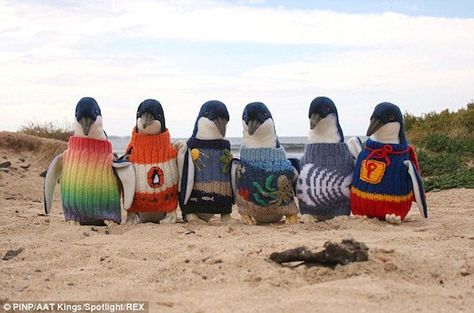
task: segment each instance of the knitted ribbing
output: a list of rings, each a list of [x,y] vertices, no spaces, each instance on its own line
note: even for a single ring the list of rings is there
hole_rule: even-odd
[[[188,140],[187,145],[191,152],[195,170],[193,190],[186,205],[182,205],[181,209],[184,214],[199,213],[222,214],[230,214],[232,210],[232,204],[233,200],[230,179],[230,164],[232,157],[230,150],[230,143],[226,140],[200,140],[193,137]]]
[[[324,218],[328,218],[340,215],[350,215],[350,209],[349,190],[352,179],[353,171],[353,159],[345,143],[318,143],[306,145],[304,154],[300,163],[301,170],[298,178],[297,189],[300,211],[303,214],[309,214]]]
[[[177,165],[177,151],[171,143],[169,131],[165,130],[163,133],[156,135],[147,135],[139,133],[134,128],[127,150],[130,153],[129,160],[134,166],[136,177],[136,190],[130,212],[168,212],[173,211],[177,208],[178,198],[178,183],[179,177]]]
[[[366,141],[366,146],[359,156],[354,172],[353,181],[353,185],[351,189],[351,209],[354,214],[372,217],[385,218],[385,214],[395,214],[404,218],[410,209],[413,198],[413,187],[406,167],[403,162],[409,159],[408,148],[408,144],[384,144],[370,140]]]
[[[276,222],[280,220],[283,215],[298,214],[298,209],[294,200],[294,194],[292,185],[293,181],[293,169],[291,163],[287,160],[285,151],[283,147],[275,148],[267,148],[247,149],[242,147],[240,153],[240,165],[237,171],[237,186],[238,190],[237,203],[240,213],[244,215],[249,215],[259,222]]]
[[[68,148],[63,155],[63,168],[61,178],[61,194],[64,211],[65,221],[71,220],[78,221],[85,224],[93,224],[102,222],[104,220],[112,220],[117,223],[121,223],[120,200],[120,194],[118,181],[112,167],[113,158],[112,151],[112,144],[108,141],[72,136],[69,141]]]

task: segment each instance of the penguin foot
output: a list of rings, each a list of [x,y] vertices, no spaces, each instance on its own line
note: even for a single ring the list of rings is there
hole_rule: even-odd
[[[125,224],[130,225],[135,225],[139,223],[139,217],[137,213],[133,212],[127,212],[127,215]]]
[[[385,219],[388,223],[397,225],[401,224],[401,217],[394,214],[386,214],[385,217]]]
[[[117,223],[115,221],[111,220],[104,220],[104,224],[107,226],[117,225]]]
[[[301,218],[302,222],[306,224],[311,224],[316,222],[316,220],[314,216],[310,214],[303,214]]]
[[[233,220],[230,214],[221,214],[221,221],[226,224],[229,224],[233,222]]]
[[[298,222],[298,218],[297,214],[289,214],[291,215],[287,215],[285,220],[285,224],[294,224]]]
[[[73,226],[79,226],[80,224],[80,222],[78,221],[73,220],[69,220],[65,222],[68,224],[66,225]]]
[[[257,224],[255,220],[249,215],[241,215],[242,217],[243,222],[247,225],[255,225]]]
[[[186,217],[187,222],[191,224],[200,225],[206,225],[208,224],[207,221],[204,220],[198,217],[198,215],[194,214],[187,214]]]
[[[171,211],[173,212],[167,212],[165,217],[160,221],[160,224],[172,224],[176,223],[176,220],[177,216],[176,211]]]
[[[352,219],[366,219],[369,217],[365,215],[350,215],[349,217]]]

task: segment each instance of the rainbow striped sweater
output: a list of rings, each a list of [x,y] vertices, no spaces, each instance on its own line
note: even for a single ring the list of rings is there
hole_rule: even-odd
[[[112,167],[113,158],[112,151],[112,144],[108,141],[72,136],[69,141],[68,148],[63,155],[63,168],[61,178],[61,194],[65,220],[67,221],[71,220],[78,221],[82,224],[94,224],[103,222],[105,220],[111,220],[119,224],[121,220],[119,183]]]
[[[128,211],[133,212],[168,212],[173,211],[177,208],[178,200],[178,184],[177,151],[171,143],[169,130],[157,135],[147,135],[138,133],[134,128],[127,151],[130,155],[129,160],[134,166],[136,178],[136,190],[132,205]]]
[[[414,199],[412,183],[404,161],[410,159],[409,153],[410,149],[407,143],[403,144],[384,144],[368,139],[365,148],[360,154],[355,168],[351,190],[351,209],[353,214],[379,218],[384,219],[386,214],[395,214],[404,219],[408,212]]]

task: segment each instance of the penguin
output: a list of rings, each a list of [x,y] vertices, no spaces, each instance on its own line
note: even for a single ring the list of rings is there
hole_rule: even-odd
[[[161,103],[154,99],[147,99],[139,104],[136,115],[136,125],[132,132],[131,138],[126,150],[125,159],[129,160],[133,165],[136,177],[135,195],[131,206],[127,212],[126,224],[135,224],[139,222],[172,223],[176,222],[176,210],[178,203],[178,185],[179,179],[177,159],[177,151],[171,142],[170,135],[165,123],[165,116]]]
[[[376,106],[370,119],[370,124],[367,131],[368,140],[356,163],[351,190],[351,207],[353,215],[362,215],[379,218],[393,224],[400,224],[410,210],[412,202],[416,202],[423,218],[428,218],[428,210],[418,161],[413,147],[409,145],[405,135],[403,117],[400,108],[394,104],[384,101]]]
[[[350,215],[350,190],[355,162],[354,161],[357,156],[344,141],[344,135],[339,122],[338,112],[335,104],[329,97],[317,97],[311,102],[308,115],[310,127],[308,138],[308,142],[305,146],[304,153],[300,163],[300,171],[297,183],[296,191],[299,202],[299,207],[304,221],[313,222],[315,219],[319,221],[329,219],[339,215]]]
[[[135,183],[135,177],[130,162],[114,162],[112,152],[112,146],[104,131],[101,110],[96,100],[90,97],[84,97],[77,103],[75,112],[74,135],[69,139],[67,151],[55,157],[49,166],[46,174],[44,188],[44,199],[45,213],[49,214],[51,210],[55,186],[59,178],[61,186],[61,197],[65,221],[71,225],[108,225],[121,223],[121,213],[120,203],[121,193],[120,182],[123,188],[124,208],[129,209],[133,198]]]
[[[178,159],[181,180],[180,187],[180,207],[183,214],[183,219],[189,223],[202,224],[208,223],[215,214],[220,214],[221,220],[225,223],[232,222],[231,214],[232,210],[233,198],[230,173],[232,157],[230,143],[225,137],[227,125],[230,119],[227,108],[224,103],[216,100],[211,100],[202,105],[195,122],[193,132],[186,144],[182,146],[178,154]]]
[[[297,176],[296,170],[287,158],[285,150],[280,144],[276,133],[274,121],[271,113],[265,104],[261,102],[252,102],[247,105],[242,113],[243,139],[239,158],[232,161],[232,184],[239,212],[245,224],[252,225],[263,223],[273,223],[281,221],[282,217],[286,216],[285,222],[291,224],[296,223],[299,210],[294,200],[294,186]]]

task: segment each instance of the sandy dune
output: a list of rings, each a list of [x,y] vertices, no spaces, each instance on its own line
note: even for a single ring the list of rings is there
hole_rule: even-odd
[[[373,219],[354,219],[343,217],[317,224],[275,225],[250,227],[242,225],[236,212],[234,225],[223,225],[216,219],[208,226],[142,224],[137,226],[89,227],[68,227],[63,221],[58,196],[51,216],[43,216],[42,191],[43,178],[39,176],[53,155],[64,149],[65,143],[8,133],[0,133],[0,163],[8,160],[12,163],[8,172],[0,172],[0,258],[10,249],[24,248],[19,255],[7,261],[0,260],[0,300],[147,300],[152,312],[422,312],[474,312],[474,190],[463,189],[429,193],[430,219],[423,222],[415,206],[403,225],[393,226]],[[370,247],[370,261],[331,268],[311,266],[283,267],[267,260],[270,253],[302,245],[317,249],[328,240],[339,240],[348,236],[364,242]]]

